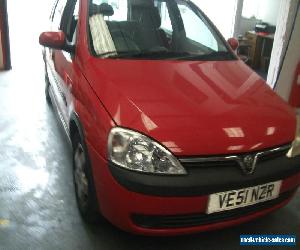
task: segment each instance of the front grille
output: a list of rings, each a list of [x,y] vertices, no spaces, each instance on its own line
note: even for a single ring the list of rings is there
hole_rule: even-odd
[[[187,169],[197,167],[240,167],[240,165],[237,159],[243,159],[245,156],[250,155],[254,155],[259,154],[257,162],[258,165],[261,162],[265,162],[269,160],[273,160],[277,158],[284,157],[286,156],[291,146],[289,143],[288,145],[284,145],[277,148],[267,150],[263,151],[259,151],[234,155],[225,155],[213,157],[206,157],[184,158],[180,159],[181,164]]]
[[[287,154],[291,147],[292,146],[288,145],[287,148],[286,148],[281,151],[276,152],[272,152],[268,154],[264,155],[260,157],[259,156],[258,162],[259,164],[259,162],[271,160],[285,156],[285,158]]]
[[[193,227],[227,221],[237,219],[254,213],[262,210],[270,208],[287,200],[294,194],[295,190],[283,193],[279,198],[273,200],[242,208],[240,208],[228,211],[211,214],[207,214],[203,213],[199,214],[179,215],[163,216],[144,215],[134,214],[132,218],[133,223],[140,227],[152,229],[163,229],[180,228]]]

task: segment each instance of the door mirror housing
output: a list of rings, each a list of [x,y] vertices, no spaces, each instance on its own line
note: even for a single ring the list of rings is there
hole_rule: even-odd
[[[72,53],[74,52],[74,46],[69,45],[67,44],[65,35],[63,31],[58,31],[54,32],[50,31],[48,32],[44,32],[40,34],[39,41],[40,45],[53,49],[62,50]]]
[[[234,38],[229,38],[231,39],[227,39],[229,40],[227,41],[230,46],[234,52],[235,51],[236,51],[239,46],[239,44],[238,40]]]

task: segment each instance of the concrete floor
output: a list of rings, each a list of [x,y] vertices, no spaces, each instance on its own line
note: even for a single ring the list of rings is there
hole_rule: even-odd
[[[253,222],[221,231],[173,238],[151,238],[136,236],[121,231],[107,223],[91,226],[85,225],[79,215],[76,205],[72,181],[70,151],[67,140],[52,111],[45,102],[44,93],[43,67],[38,39],[39,32],[43,29],[44,21],[48,15],[43,10],[49,10],[49,1],[29,0],[9,0],[10,22],[11,34],[13,71],[0,73],[0,171],[1,175],[0,184],[0,249],[119,249],[211,249],[248,249],[239,245],[239,234],[296,234],[299,242],[300,234],[300,192],[288,206],[268,216]]]

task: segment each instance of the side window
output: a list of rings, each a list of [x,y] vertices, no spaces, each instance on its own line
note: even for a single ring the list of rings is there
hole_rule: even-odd
[[[57,2],[53,17],[53,19],[52,21],[55,29],[59,30],[61,25],[61,21],[64,10],[66,6],[67,0],[58,0],[58,2]]]
[[[52,21],[53,21],[53,18],[54,14],[58,1],[59,0],[54,0],[53,3],[53,5],[49,19]]]
[[[77,25],[79,16],[79,0],[58,0],[58,1],[55,8],[52,23],[53,21],[54,29],[65,31],[64,32],[67,40],[70,44],[75,44],[76,36]]]
[[[211,31],[207,28],[207,26],[190,8],[185,5],[179,5],[179,8],[186,32],[186,37],[198,43],[215,51],[219,50],[218,49],[218,44],[214,36]],[[197,29],[193,28],[195,27],[199,27]]]
[[[170,34],[174,31],[173,30],[171,20],[169,14],[168,8],[166,2],[161,2],[160,7],[161,23],[161,28],[166,32]]]
[[[75,44],[76,39],[77,27],[79,16],[79,0],[69,0],[66,8],[63,17],[61,25],[61,28],[64,32],[66,36],[67,41],[71,44]]]

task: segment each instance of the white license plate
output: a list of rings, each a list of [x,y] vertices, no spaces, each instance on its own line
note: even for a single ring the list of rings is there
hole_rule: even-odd
[[[213,194],[209,196],[208,208],[207,209],[207,214],[210,214],[218,212],[225,211],[248,206],[263,202],[270,200],[275,199],[279,196],[282,181],[278,181],[274,182],[252,187]]]

